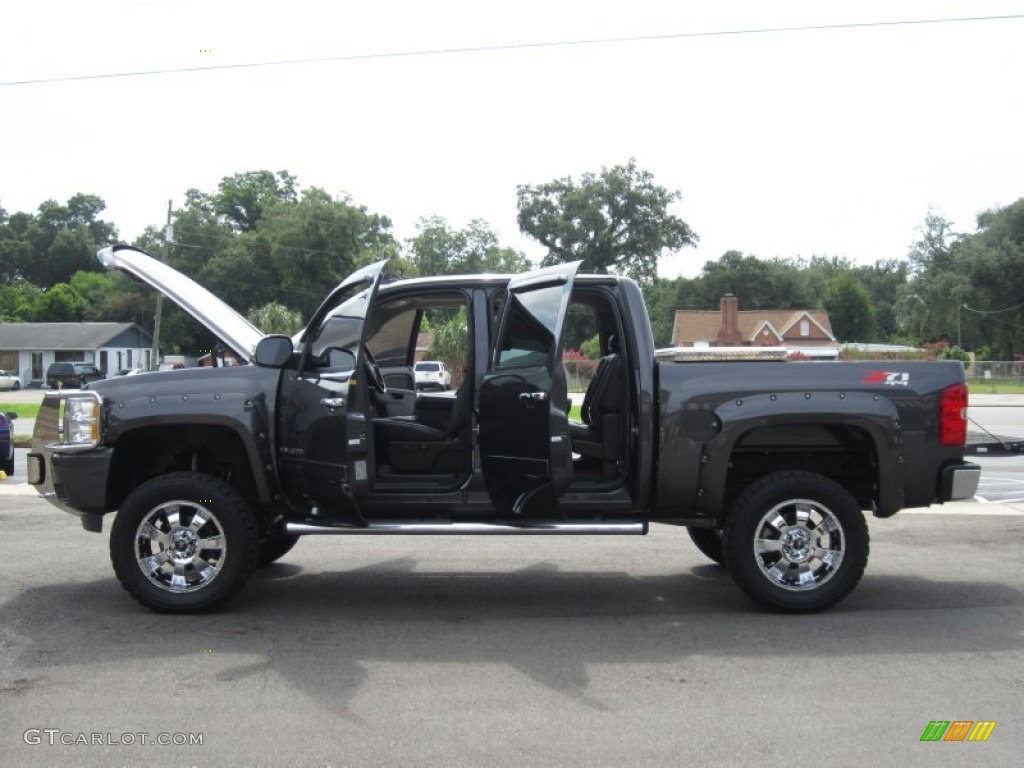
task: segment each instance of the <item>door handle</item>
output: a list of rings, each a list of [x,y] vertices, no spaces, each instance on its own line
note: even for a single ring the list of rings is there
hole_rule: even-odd
[[[319,400],[320,405],[331,409],[344,407],[345,403],[345,399],[341,397],[326,397]]]
[[[537,403],[546,402],[548,399],[548,392],[538,391],[536,392],[523,392],[518,395],[520,401],[531,407]]]

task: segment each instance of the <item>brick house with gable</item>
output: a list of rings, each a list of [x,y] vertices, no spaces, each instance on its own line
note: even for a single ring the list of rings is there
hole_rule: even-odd
[[[721,298],[719,311],[691,310],[677,310],[673,324],[672,343],[675,347],[729,347],[755,346],[784,347],[791,352],[800,352],[810,357],[820,359],[838,359],[839,344],[833,333],[827,311],[814,309],[782,310],[740,310],[737,297],[728,293]]]

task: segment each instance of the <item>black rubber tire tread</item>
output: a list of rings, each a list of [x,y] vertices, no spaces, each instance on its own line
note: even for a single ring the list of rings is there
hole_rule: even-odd
[[[687,533],[699,551],[714,562],[720,565],[724,565],[724,556],[722,542],[722,533],[719,529],[687,527]]]
[[[297,536],[284,534],[275,534],[260,541],[257,559],[257,568],[268,566],[290,552],[301,537]]]
[[[193,472],[178,472],[157,477],[139,486],[125,499],[115,517],[110,536],[110,556],[118,579],[126,591],[143,606],[162,613],[203,613],[219,608],[237,594],[247,582],[256,566],[259,543],[258,527],[253,513],[240,494],[229,484],[211,476]],[[151,584],[138,567],[135,554],[135,535],[141,520],[155,507],[167,500],[182,499],[211,499],[204,504],[214,510],[228,542],[228,553],[221,571],[207,588],[184,594],[173,594]]]
[[[830,608],[845,598],[858,584],[866,568],[869,551],[869,534],[864,514],[852,495],[839,484],[821,475],[804,471],[784,471],[763,477],[746,488],[735,501],[725,523],[722,542],[726,565],[739,587],[751,598],[770,610],[789,613],[814,613]],[[756,527],[765,511],[779,503],[795,497],[819,501],[837,517],[843,528],[845,543],[844,557],[838,571],[821,587],[807,592],[792,592],[772,584],[761,572],[755,559],[752,545]]]
[[[12,457],[0,467],[8,476],[12,476],[15,471],[15,457]]]

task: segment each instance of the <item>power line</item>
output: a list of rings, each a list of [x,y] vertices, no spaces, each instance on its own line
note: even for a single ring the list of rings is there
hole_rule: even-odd
[[[0,81],[0,86],[15,86],[186,73],[233,70],[337,62],[466,54],[595,45],[703,38],[726,37],[821,31],[930,25],[988,21],[1024,20],[1024,14],[862,22],[702,31],[541,42],[531,42],[345,55],[310,58],[134,71],[81,75],[13,81]]]
[[[1024,307],[1024,302],[1023,302],[1016,305],[1002,309],[994,310],[981,310],[972,308],[965,304],[962,305],[964,310],[965,309],[980,315],[992,315],[1012,311]]]

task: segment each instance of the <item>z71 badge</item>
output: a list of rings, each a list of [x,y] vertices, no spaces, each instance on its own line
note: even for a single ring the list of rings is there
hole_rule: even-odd
[[[901,386],[905,387],[909,385],[910,374],[906,372],[898,372],[870,371],[866,375],[862,383],[879,384],[883,384],[887,386]]]

